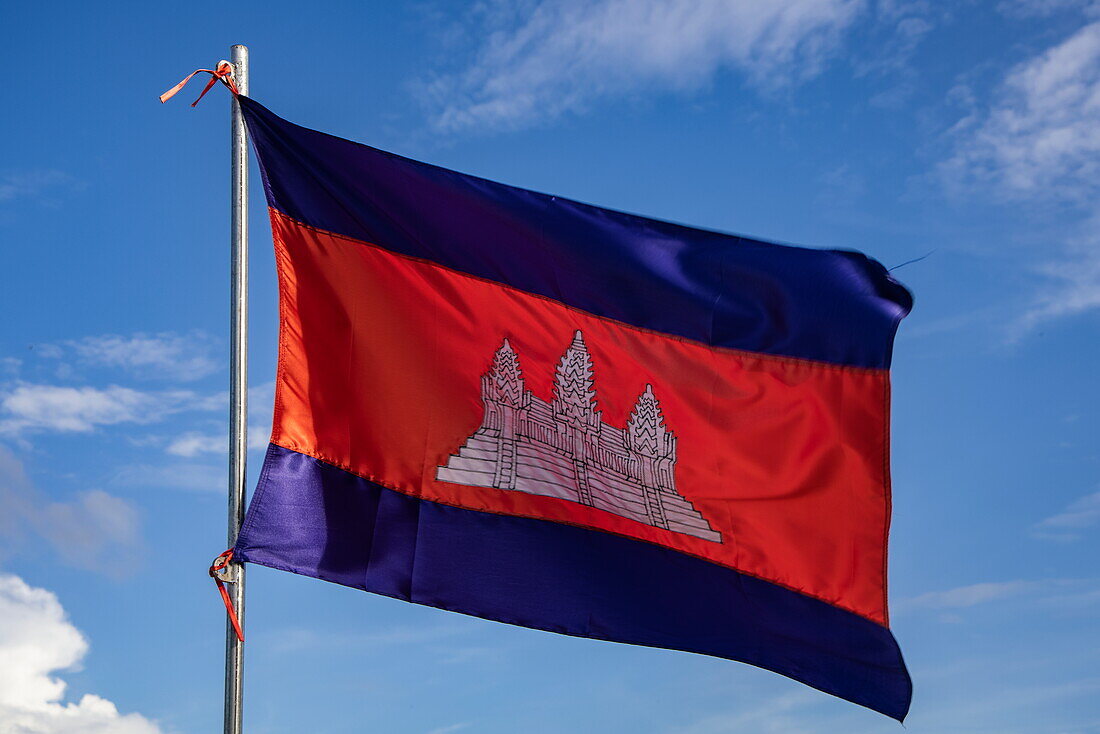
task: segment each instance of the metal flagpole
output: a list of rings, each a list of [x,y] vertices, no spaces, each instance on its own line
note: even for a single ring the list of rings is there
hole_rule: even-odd
[[[232,150],[231,173],[232,210],[231,221],[231,354],[228,528],[228,547],[234,547],[243,521],[246,495],[247,407],[248,255],[248,147],[247,132],[238,100],[234,96],[231,100],[231,146]],[[224,734],[242,734],[243,647],[231,623],[227,621],[224,704]],[[240,94],[247,95],[249,90],[248,47],[234,44],[231,48],[232,78]],[[243,564],[233,563],[230,577],[235,582],[228,585],[231,603],[243,629],[244,620],[245,570]]]

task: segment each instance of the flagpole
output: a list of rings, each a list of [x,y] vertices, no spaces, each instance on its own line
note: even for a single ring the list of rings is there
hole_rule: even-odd
[[[231,317],[230,418],[228,523],[228,547],[234,547],[243,521],[246,495],[247,405],[248,254],[248,147],[247,133],[239,102],[235,96],[231,99],[231,190],[232,202],[231,225]],[[227,620],[224,703],[224,734],[242,734],[243,646],[231,624]],[[249,90],[249,68],[248,47],[234,44],[231,48],[232,78],[240,94],[247,95]],[[243,564],[235,563],[231,566],[234,583],[228,585],[231,602],[242,628],[244,623],[245,570]]]

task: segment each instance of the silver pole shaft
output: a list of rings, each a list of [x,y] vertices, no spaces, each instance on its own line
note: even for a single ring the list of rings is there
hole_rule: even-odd
[[[239,102],[232,98],[231,144],[232,152],[231,194],[232,198],[231,231],[231,353],[228,536],[229,548],[235,545],[243,521],[246,497],[247,408],[248,260],[248,146],[247,133]],[[224,734],[242,734],[243,647],[227,619],[224,715]],[[248,47],[234,44],[231,48],[234,82],[242,95],[248,95],[249,70]],[[244,623],[245,572],[243,564],[234,564],[235,583],[227,584],[232,603],[243,629]]]

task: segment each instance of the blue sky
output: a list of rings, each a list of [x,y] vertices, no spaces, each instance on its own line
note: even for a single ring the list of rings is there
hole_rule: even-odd
[[[890,550],[892,624],[915,678],[911,733],[1100,733],[1100,492],[1096,368],[1100,322],[1100,6],[1076,0],[935,3],[892,0],[653,1],[635,0],[293,4],[275,0],[222,7],[24,3],[4,8],[5,113],[0,120],[0,236],[4,256],[0,340],[0,732],[161,734],[216,731],[220,725],[223,611],[204,569],[224,545],[224,444],[228,279],[228,103],[221,89],[190,110],[194,89],[163,107],[155,97],[196,66],[211,66],[237,42],[251,46],[253,96],[292,121],[459,170],[602,205],[785,242],[862,249],[891,267],[927,255],[895,272],[917,296],[895,346],[893,423],[894,521]],[[896,723],[764,671],[705,657],[555,636],[426,609],[260,568],[249,577],[246,720],[250,732],[640,732],[666,734],[898,731]],[[277,322],[275,279],[260,189],[254,186],[251,380],[256,447],[269,426]]]

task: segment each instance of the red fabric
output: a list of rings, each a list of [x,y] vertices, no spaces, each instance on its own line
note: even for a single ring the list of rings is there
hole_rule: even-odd
[[[158,97],[162,105],[184,88],[193,77],[200,73],[209,73],[211,77],[195,101],[190,106],[195,107],[213,86],[216,82],[221,81],[235,95],[240,94],[232,78],[233,69],[230,63],[223,61],[218,64],[216,70],[204,69],[199,69],[191,73],[170,89]]]
[[[243,631],[224,582],[216,573],[227,568],[232,561],[234,554],[232,548],[219,555],[209,569],[209,574],[214,580],[236,635],[240,642],[244,642]]]
[[[885,542],[889,512],[887,436],[888,372],[719,349],[597,317],[543,298],[307,227],[273,211],[272,217],[281,287],[282,330],[272,443],[312,456],[409,495],[466,508],[576,524],[664,545],[794,589],[885,624]],[[605,422],[622,428],[645,385],[652,384],[669,428],[677,435],[676,487],[723,536],[720,543],[666,530],[565,500],[519,492],[439,482],[434,474],[482,423],[480,381],[505,336],[518,354],[529,391],[549,402],[555,366],[577,329],[582,330],[594,364],[598,407]]]

